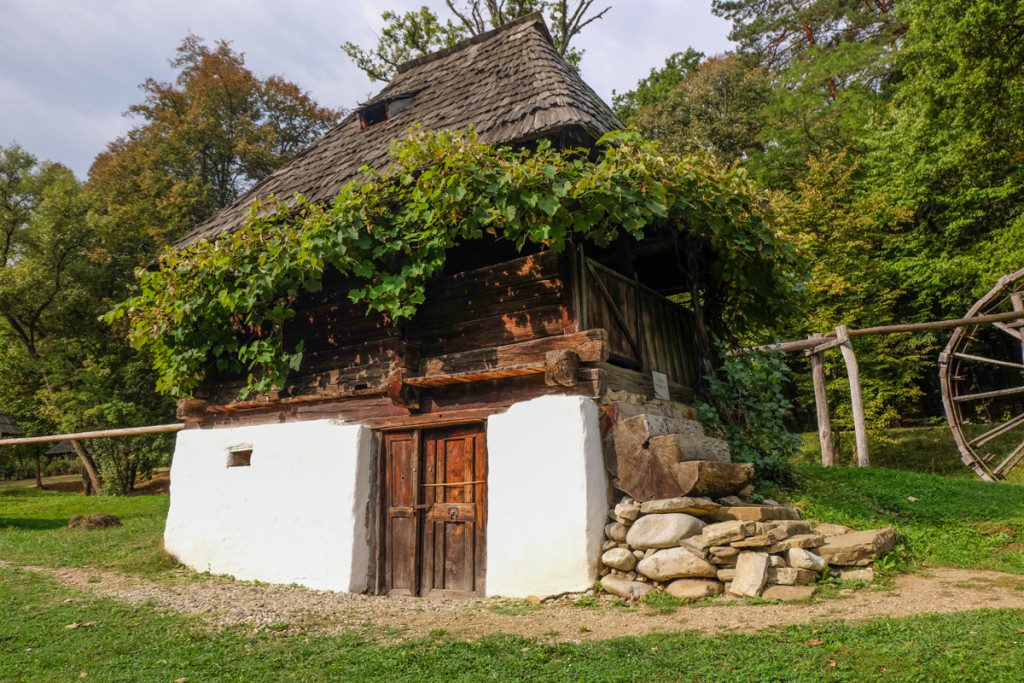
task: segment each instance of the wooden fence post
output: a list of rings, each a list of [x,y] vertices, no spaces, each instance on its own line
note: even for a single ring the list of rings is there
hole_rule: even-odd
[[[855,432],[858,467],[867,467],[869,463],[866,428],[859,377],[859,370],[847,327],[842,325],[836,328],[837,340],[841,342],[840,347],[847,369],[849,380],[851,396],[851,402]]]
[[[832,440],[830,421],[830,414],[825,384],[824,359],[824,351],[810,353],[819,437],[821,448],[821,463],[823,467],[830,467],[834,465],[834,448]],[[825,335],[815,334],[810,338],[823,340]]]

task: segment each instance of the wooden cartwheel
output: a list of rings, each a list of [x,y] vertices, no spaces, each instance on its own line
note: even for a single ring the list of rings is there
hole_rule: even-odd
[[[939,359],[941,390],[946,416],[960,451],[963,462],[983,479],[989,481],[1001,480],[1024,458],[1024,327],[1024,319],[1005,322],[967,324],[957,327]],[[964,320],[1001,313],[1024,312],[1024,268],[1000,279],[994,288],[974,305],[965,316]]]

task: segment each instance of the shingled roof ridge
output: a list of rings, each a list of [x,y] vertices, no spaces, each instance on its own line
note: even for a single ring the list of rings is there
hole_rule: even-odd
[[[418,67],[447,57],[469,47],[486,41],[499,34],[520,26],[532,23],[538,28],[547,41],[554,44],[541,12],[537,11],[520,17],[486,32],[478,34],[463,40],[453,45],[431,53],[405,62],[399,65],[396,70],[396,76]]]

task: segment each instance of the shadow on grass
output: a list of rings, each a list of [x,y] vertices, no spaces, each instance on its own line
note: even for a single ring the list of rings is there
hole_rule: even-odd
[[[35,531],[44,531],[65,528],[68,523],[68,519],[48,519],[26,518],[16,518],[0,517],[0,529]]]

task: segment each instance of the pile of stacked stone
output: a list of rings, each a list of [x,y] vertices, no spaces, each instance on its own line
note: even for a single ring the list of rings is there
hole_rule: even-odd
[[[845,526],[826,524],[811,527],[794,508],[767,501],[763,504],[748,504],[733,495],[717,502],[707,498],[683,497],[636,502],[627,495],[610,512],[602,558],[602,587],[609,593],[633,600],[653,591],[662,590],[678,598],[697,599],[724,594],[734,597],[761,597],[768,600],[789,600],[809,598],[815,590],[812,585],[828,571],[841,578],[872,580],[872,562],[892,549],[896,537],[891,527],[859,532]]]

